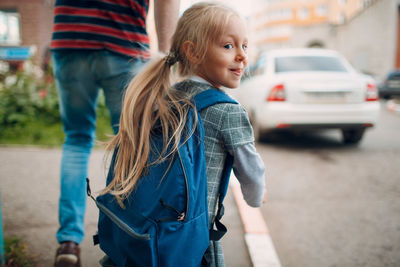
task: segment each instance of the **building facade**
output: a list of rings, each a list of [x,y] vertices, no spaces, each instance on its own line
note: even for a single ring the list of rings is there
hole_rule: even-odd
[[[248,6],[246,16],[250,30],[250,39],[253,47],[258,48],[250,55],[251,59],[256,58],[258,52],[274,48],[289,47],[322,47],[337,50],[343,54],[358,70],[369,73],[382,78],[389,71],[400,67],[400,47],[399,43],[400,29],[399,8],[400,0],[251,0],[252,6],[242,1],[233,1],[236,7],[244,5]],[[54,0],[0,0],[0,48],[17,47],[30,47],[36,63],[41,64],[46,60],[48,47],[50,43],[53,24],[53,6]],[[156,50],[156,43],[154,23],[150,21],[148,26],[153,50]],[[189,6],[198,0],[183,0],[182,5],[187,1]],[[218,0],[225,3],[231,1]]]
[[[32,55],[36,63],[41,64],[45,57],[50,43],[53,24],[53,0],[0,0],[0,48],[29,47]]]
[[[396,68],[400,68],[399,50],[399,0],[268,0],[263,8],[250,17],[251,37],[254,44],[261,51],[275,48],[292,47],[319,47],[337,50],[345,56],[358,70],[383,78],[387,72]]]

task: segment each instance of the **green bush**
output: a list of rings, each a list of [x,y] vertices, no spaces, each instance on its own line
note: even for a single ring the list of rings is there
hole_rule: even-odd
[[[48,123],[53,123],[60,120],[60,116],[58,110],[58,98],[56,88],[52,76],[47,76],[44,78],[39,72],[41,70],[36,67],[32,67],[38,71],[19,71],[15,73],[6,73],[4,79],[0,83],[0,124],[1,128],[17,125],[23,126],[29,122],[36,119],[44,120]]]
[[[51,146],[58,146],[62,144],[64,138],[59,111],[59,106],[57,90],[51,70],[51,66],[44,72],[39,68],[28,62],[25,66],[23,71],[17,71],[16,73],[8,72],[0,74],[0,144],[23,144]],[[98,140],[105,141],[112,132],[110,125],[109,113],[106,107],[103,94],[99,98],[97,126],[96,133]]]

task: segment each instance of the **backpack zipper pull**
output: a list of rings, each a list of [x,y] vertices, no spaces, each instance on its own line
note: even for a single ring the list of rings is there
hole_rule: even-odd
[[[185,220],[185,216],[186,216],[185,212],[183,212],[178,216],[177,220],[180,221],[184,221]]]
[[[177,220],[179,221],[183,221],[185,220],[185,216],[186,216],[185,212],[182,212],[182,213],[178,211],[178,210],[173,207],[168,205],[161,199],[160,198],[160,202],[162,206],[174,212],[178,215]]]

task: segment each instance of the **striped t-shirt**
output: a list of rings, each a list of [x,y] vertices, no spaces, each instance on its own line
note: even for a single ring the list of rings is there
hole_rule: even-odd
[[[149,0],[57,0],[55,4],[54,19],[54,26],[51,47],[53,51],[64,49],[107,49],[117,53],[136,58],[147,58],[150,56],[149,49],[149,38],[146,31],[146,18],[149,2]]]

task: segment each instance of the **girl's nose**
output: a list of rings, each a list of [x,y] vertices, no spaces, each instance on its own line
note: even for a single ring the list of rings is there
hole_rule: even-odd
[[[239,51],[238,51],[235,59],[240,62],[248,60],[247,59],[247,54],[243,49],[239,49]]]

